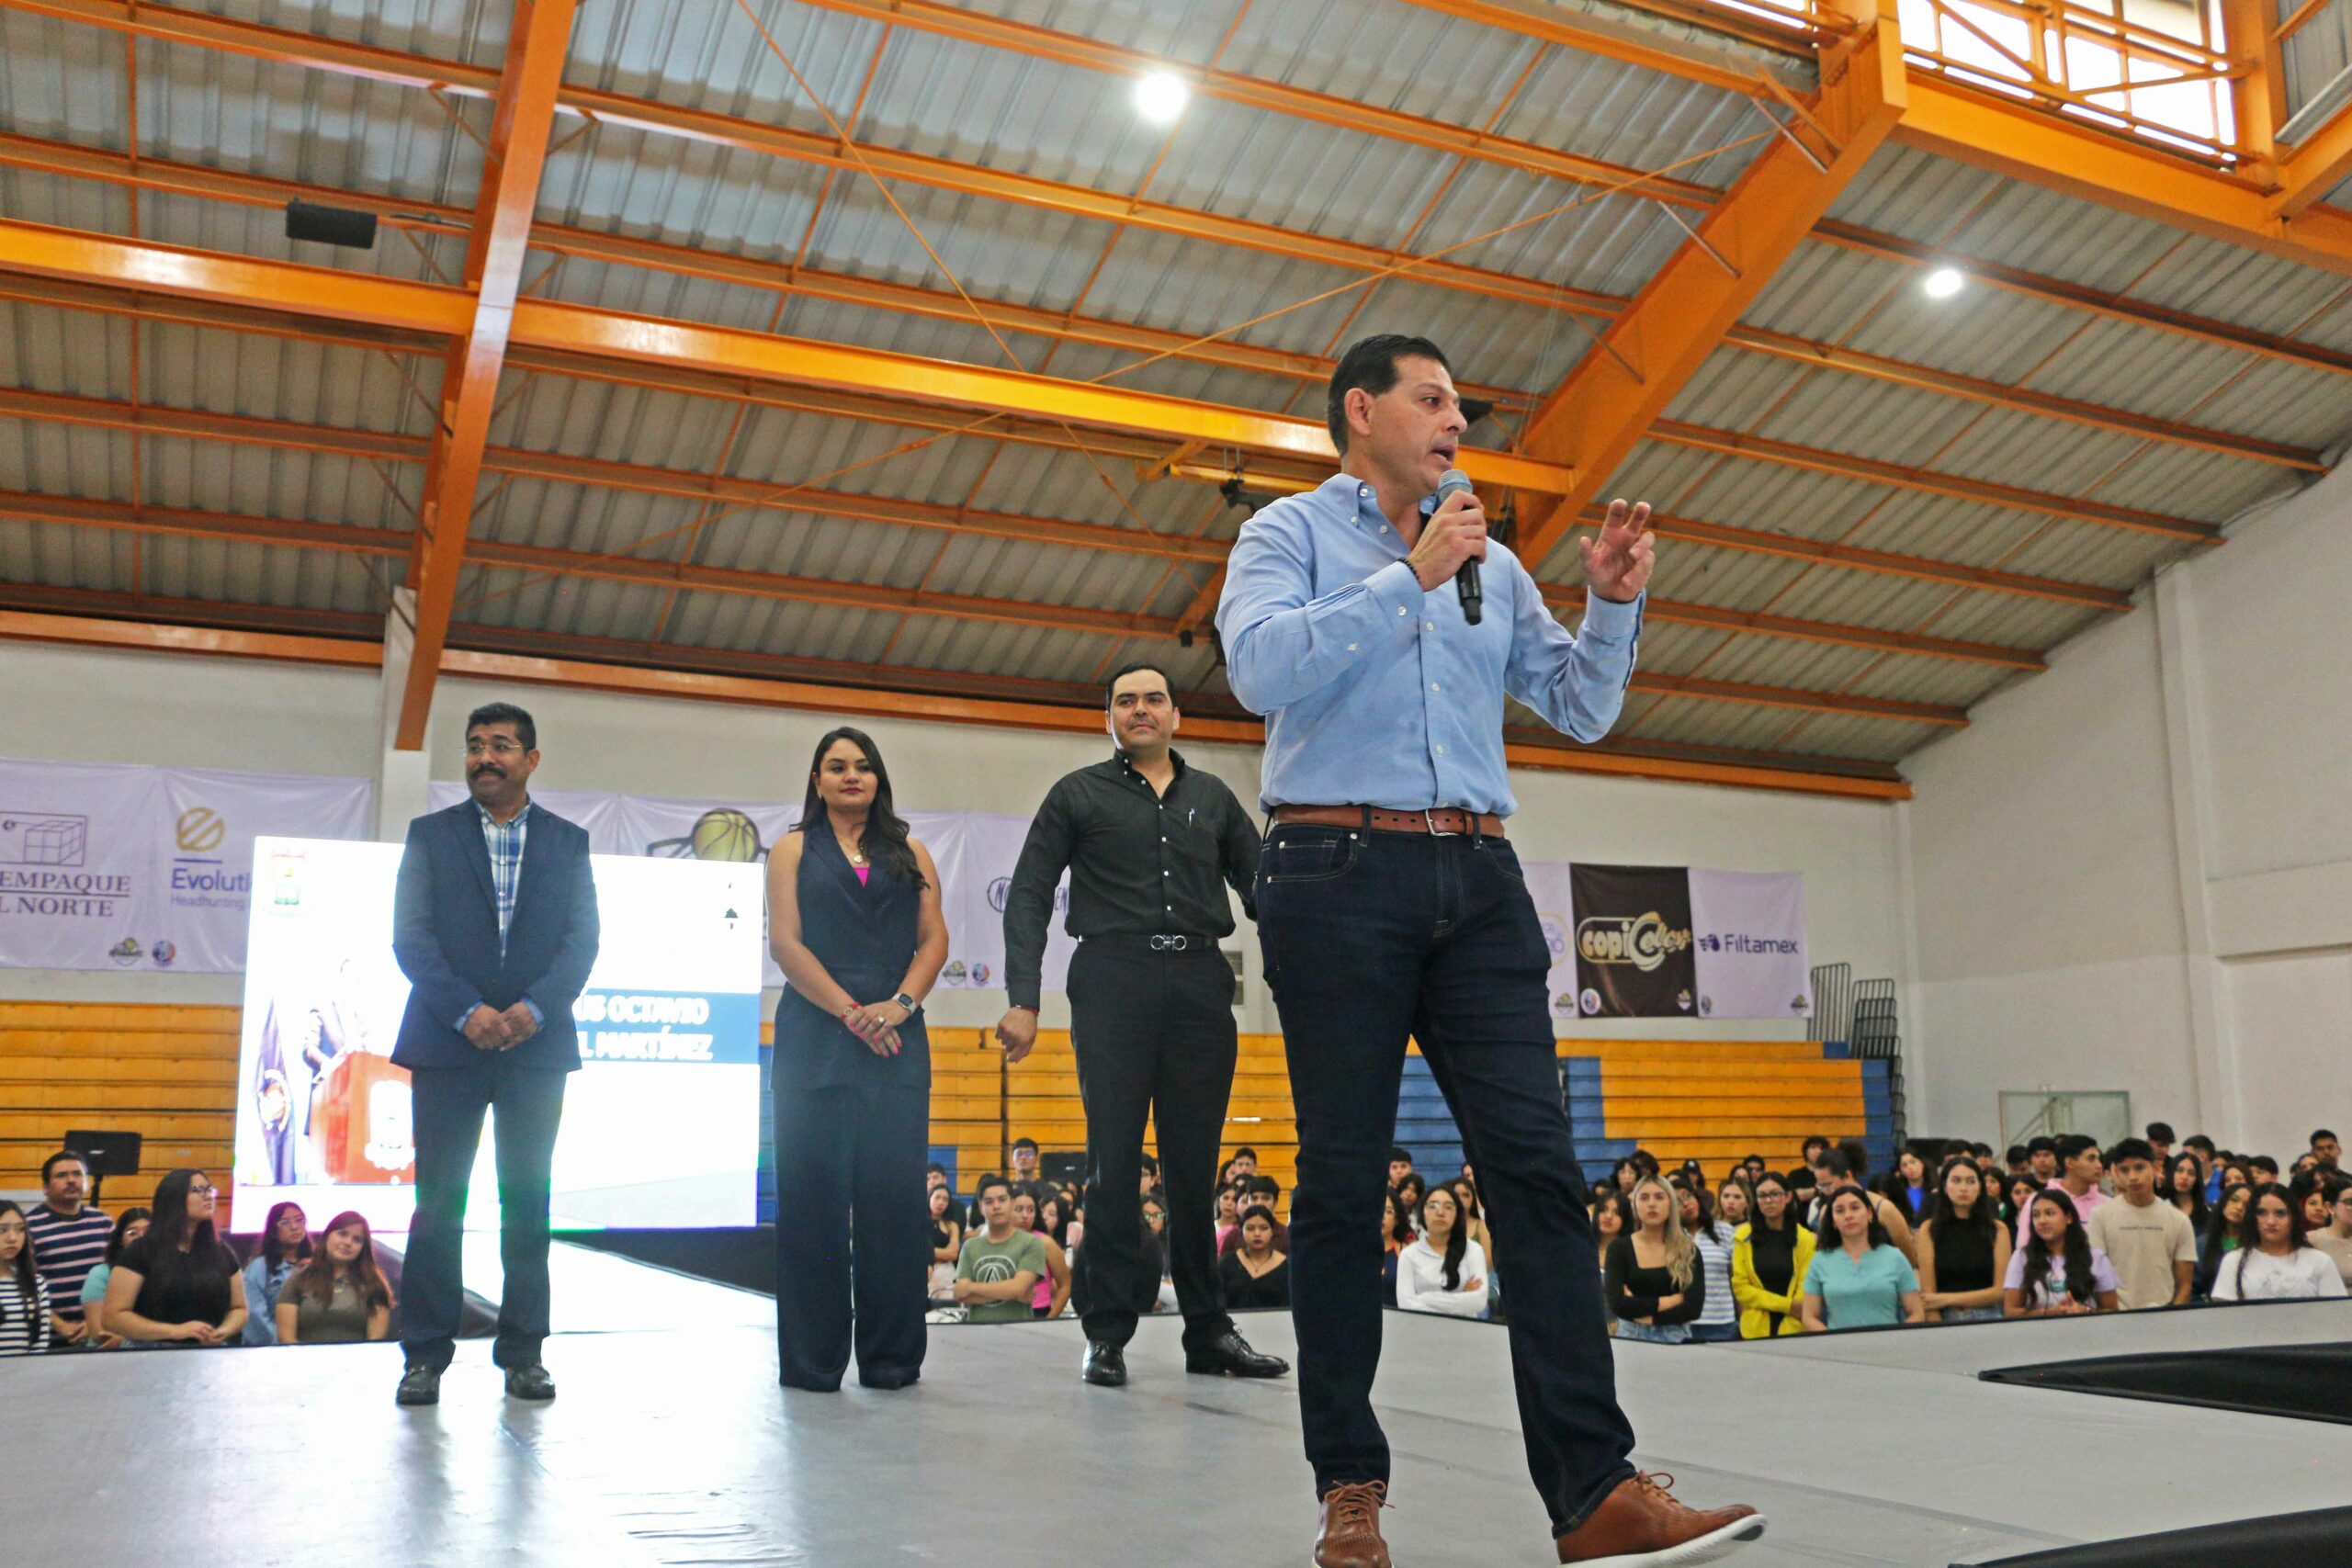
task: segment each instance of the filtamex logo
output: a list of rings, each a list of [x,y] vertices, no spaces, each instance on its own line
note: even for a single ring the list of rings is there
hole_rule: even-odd
[[[1629,965],[1644,973],[1655,972],[1668,958],[1692,947],[1691,931],[1672,926],[1655,909],[1636,917],[1589,917],[1578,923],[1577,934],[1577,952],[1586,962],[1596,964]]]

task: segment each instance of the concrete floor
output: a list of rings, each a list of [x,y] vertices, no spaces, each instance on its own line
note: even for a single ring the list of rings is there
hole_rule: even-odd
[[[1067,1563],[1298,1568],[1315,1521],[1292,1384],[1187,1377],[1173,1320],[1148,1320],[1130,1352],[1131,1386],[1091,1391],[1075,1378],[1082,1341],[1075,1323],[933,1328],[923,1382],[903,1393],[779,1391],[767,1300],[575,1247],[560,1247],[551,1367],[563,1393],[544,1408],[506,1402],[484,1341],[463,1343],[437,1409],[396,1410],[397,1352],[390,1347],[60,1357],[0,1364],[0,1562],[239,1568],[275,1564],[739,1564],[1041,1568]],[[1771,1517],[1769,1538],[1732,1559],[1745,1567],[1970,1562],[2055,1545],[2341,1503],[2352,1428],[1978,1382],[1981,1367],[2181,1346],[2217,1335],[2272,1342],[2352,1338],[2352,1303],[2317,1303],[2162,1318],[2017,1325],[1724,1348],[1615,1347],[1643,1466],[1672,1472],[1691,1503],[1752,1502]],[[1377,1395],[1396,1456],[1395,1504],[1383,1523],[1404,1568],[1548,1563],[1553,1558],[1515,1430],[1504,1332],[1487,1325],[1392,1314]],[[1291,1352],[1287,1316],[1254,1314],[1243,1329],[1263,1349]]]

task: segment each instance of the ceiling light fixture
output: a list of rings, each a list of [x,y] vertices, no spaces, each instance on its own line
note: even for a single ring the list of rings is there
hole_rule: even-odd
[[[1135,102],[1137,112],[1147,121],[1157,124],[1171,124],[1182,113],[1189,96],[1189,88],[1182,79],[1168,72],[1155,71],[1140,78],[1135,88]]]
[[[1950,299],[1962,291],[1965,284],[1964,275],[1956,268],[1946,266],[1930,271],[1921,283],[1922,290],[1929,298],[1939,299]]]

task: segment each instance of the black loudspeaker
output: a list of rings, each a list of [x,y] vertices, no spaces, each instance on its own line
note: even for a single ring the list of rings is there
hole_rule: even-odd
[[[376,243],[378,220],[374,213],[334,207],[296,199],[288,202],[286,210],[286,233],[288,240],[306,241],[371,251]]]
[[[68,1130],[60,1146],[81,1156],[92,1178],[90,1201],[96,1203],[99,1198],[104,1178],[110,1176],[132,1177],[140,1174],[143,1137],[138,1131]]]

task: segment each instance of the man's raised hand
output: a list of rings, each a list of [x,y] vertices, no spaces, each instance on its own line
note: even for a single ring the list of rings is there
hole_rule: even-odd
[[[1620,498],[1611,502],[1598,539],[1580,536],[1577,542],[1587,586],[1591,593],[1618,603],[1632,603],[1645,591],[1655,564],[1654,537],[1646,529],[1651,509],[1646,502],[1629,503]]]

